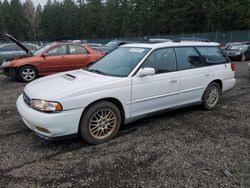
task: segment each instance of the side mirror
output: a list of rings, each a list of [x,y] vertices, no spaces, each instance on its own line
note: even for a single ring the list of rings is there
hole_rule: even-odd
[[[47,53],[43,53],[42,55],[41,53],[41,57],[45,58],[49,55]]]
[[[153,68],[145,67],[147,68],[143,68],[138,71],[137,76],[140,77],[150,76],[155,75],[155,69]]]

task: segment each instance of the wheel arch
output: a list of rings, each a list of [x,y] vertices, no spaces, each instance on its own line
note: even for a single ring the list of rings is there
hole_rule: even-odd
[[[223,84],[222,80],[218,79],[211,81],[208,85],[208,86],[213,83],[218,83],[222,92],[223,88]]]
[[[32,67],[35,68],[35,69],[37,73],[37,75],[39,75],[38,68],[36,66],[29,64],[23,64],[25,65],[21,65],[21,66],[16,68],[17,74],[19,74],[20,69],[26,66]]]
[[[221,94],[223,90],[222,91],[223,85],[223,84],[221,80],[220,79],[216,79],[216,80],[211,81],[204,90],[202,95],[201,100],[202,100],[206,91],[206,90],[210,84],[215,83],[219,84],[221,90]]]
[[[107,97],[105,98],[99,99],[95,101],[94,101],[87,106],[82,113],[79,123],[78,130],[79,133],[81,121],[82,117],[89,108],[93,105],[99,102],[105,101],[110,102],[117,106],[121,114],[121,120],[123,125],[125,121],[125,111],[123,106],[121,102],[116,98],[111,97]]]

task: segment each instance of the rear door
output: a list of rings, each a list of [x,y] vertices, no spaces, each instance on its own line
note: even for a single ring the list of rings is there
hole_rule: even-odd
[[[209,67],[207,67],[195,48],[191,47],[179,47],[174,49],[176,53],[177,59],[177,63],[179,71],[179,92],[180,92],[179,96],[178,105],[182,105],[195,102],[200,101],[204,91],[208,83],[211,81],[212,77],[211,71]]]
[[[41,66],[41,73],[43,74],[47,74],[59,72],[68,70],[68,66],[69,67],[66,61],[65,62],[65,57],[67,54],[67,46],[65,45],[58,45],[58,46],[50,48],[46,53],[47,53],[45,57],[41,57],[42,60],[41,61],[40,68]]]
[[[82,68],[86,66],[90,63],[91,59],[91,56],[87,50],[87,49],[82,46],[78,45],[77,45],[71,44],[73,45],[68,45],[69,52],[67,56],[65,56],[65,60],[66,60],[69,66],[69,70],[72,70]]]
[[[216,80],[220,80],[222,83],[222,92],[226,91],[226,90],[230,89],[234,86],[235,82],[234,74],[234,70],[232,70],[231,64],[228,58],[227,58],[219,47],[196,47],[196,48],[202,56],[203,57],[207,67],[209,67],[209,68],[211,72],[211,76],[212,80],[210,81]]]

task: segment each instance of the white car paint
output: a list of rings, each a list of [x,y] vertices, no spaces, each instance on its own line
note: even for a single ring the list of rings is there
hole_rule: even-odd
[[[218,43],[196,42],[182,42],[180,43],[172,42],[156,44],[131,44],[125,45],[119,48],[128,47],[135,48],[139,47],[144,48],[151,48],[150,52],[143,58],[127,77],[117,77],[107,76],[89,72],[84,70],[78,70],[61,73],[41,78],[30,83],[24,88],[24,92],[32,99],[39,99],[59,102],[63,107],[63,111],[59,113],[45,113],[35,110],[26,104],[23,99],[23,94],[20,95],[17,101],[17,107],[18,111],[26,125],[40,135],[48,137],[55,137],[78,133],[79,123],[84,110],[93,102],[107,98],[117,99],[121,103],[124,113],[124,122],[130,122],[138,117],[145,115],[149,113],[173,107],[180,106],[196,102],[200,102],[203,94],[209,83],[215,80],[220,80],[222,83],[222,92],[226,91],[234,87],[235,84],[234,73],[231,69],[230,63],[228,63],[200,68],[142,77],[137,75],[137,71],[140,66],[153,50],[165,47],[190,46],[218,46]],[[46,133],[42,132],[35,127],[45,127],[50,133]]]

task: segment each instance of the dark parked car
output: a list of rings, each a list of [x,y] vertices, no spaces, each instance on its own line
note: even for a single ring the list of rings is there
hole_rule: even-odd
[[[249,59],[250,59],[250,45],[245,44],[242,44],[238,45],[234,45],[229,48],[224,50],[225,52],[231,60],[238,60],[245,61]]]
[[[114,41],[111,41],[105,45],[100,47],[93,47],[93,49],[100,51],[106,54],[109,53],[114,50],[118,48],[119,46],[131,43],[135,43],[134,42],[128,41],[112,40]]]
[[[224,48],[224,50],[230,49],[232,46],[243,44],[240,42],[230,42],[226,44]]]
[[[4,60],[11,58],[17,57],[23,55],[25,55],[26,54],[24,50],[14,43],[10,43],[6,44],[0,45],[0,66]],[[36,49],[35,45],[26,43],[22,45],[26,46],[25,47],[31,51],[35,51]]]

